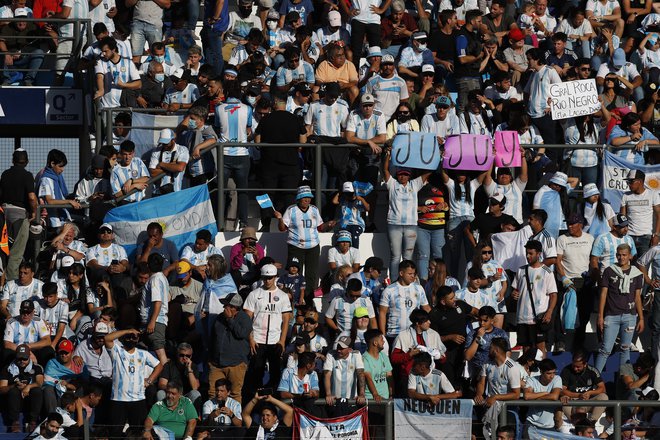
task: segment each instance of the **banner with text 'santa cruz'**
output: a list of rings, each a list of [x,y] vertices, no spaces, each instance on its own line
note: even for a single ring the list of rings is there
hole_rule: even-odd
[[[629,191],[629,187],[626,181],[626,178],[631,170],[639,170],[645,172],[645,184],[647,188],[656,191],[660,190],[660,165],[638,165],[623,159],[605,150],[603,161],[603,186],[602,197],[609,202],[615,212],[619,212],[622,197],[625,191]]]
[[[368,407],[363,407],[349,415],[333,418],[320,418],[313,416],[299,408],[295,408],[294,419],[293,440],[331,440],[335,439],[340,440],[369,440],[368,417]]]
[[[443,439],[450,439],[463,440],[471,438],[473,401],[464,399],[452,399],[442,400],[437,404],[408,398],[404,399],[395,399],[394,407],[395,427],[395,439],[426,439],[430,440]]]

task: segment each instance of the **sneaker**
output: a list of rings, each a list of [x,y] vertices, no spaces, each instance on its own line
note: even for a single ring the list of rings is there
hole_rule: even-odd
[[[557,342],[554,346],[553,353],[562,353],[566,351],[564,342]]]
[[[33,86],[34,82],[32,78],[26,77],[21,81],[21,85],[24,86]]]

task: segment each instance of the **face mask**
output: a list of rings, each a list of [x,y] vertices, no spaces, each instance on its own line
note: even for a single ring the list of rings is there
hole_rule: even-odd
[[[404,123],[408,122],[411,118],[411,116],[409,115],[400,115],[397,117],[397,121],[400,123]]]
[[[246,17],[250,15],[252,11],[252,9],[250,8],[241,8],[239,9],[241,16]]]
[[[188,122],[188,128],[193,130],[197,128],[197,124],[195,120],[191,119],[189,119]]]
[[[256,104],[257,98],[254,96],[246,96],[246,99],[249,105],[254,106]]]
[[[133,339],[127,339],[123,341],[122,340],[123,347],[127,350],[131,350],[137,346],[138,341]]]
[[[266,23],[269,30],[275,30],[277,27],[277,22],[275,21],[267,21]]]
[[[160,63],[163,63],[165,60],[165,56],[155,56],[153,57],[154,61],[156,61]]]
[[[418,51],[421,51],[419,52],[426,50],[427,46],[427,44],[423,43],[425,44],[419,44],[418,47]]]
[[[159,73],[155,74],[154,78],[157,82],[162,83],[164,81],[165,77],[164,73]]]

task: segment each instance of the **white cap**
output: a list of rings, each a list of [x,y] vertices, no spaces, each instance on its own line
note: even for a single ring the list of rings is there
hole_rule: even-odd
[[[378,46],[371,46],[370,48],[369,46],[367,58],[372,57],[381,57],[382,55],[381,48]]]
[[[268,277],[277,275],[277,269],[275,265],[271,264],[265,264],[261,269],[261,276],[268,276]]]
[[[342,192],[347,192],[354,193],[355,191],[353,183],[349,181],[348,181],[344,183],[342,187]]]
[[[173,130],[166,128],[160,131],[160,135],[158,141],[159,144],[168,144],[174,139],[175,135],[173,131]]]
[[[14,16],[15,18],[22,17],[27,17],[29,16],[29,12],[28,8],[18,8],[14,10]]]
[[[64,268],[72,266],[75,262],[75,260],[72,256],[68,255],[65,255],[61,260],[61,267]]]
[[[374,104],[375,102],[374,96],[368,93],[367,93],[363,95],[361,99],[361,104]]]
[[[339,26],[341,26],[341,15],[338,11],[334,10],[333,10],[328,13],[328,19],[329,25],[334,27]]]
[[[382,57],[381,64],[392,63],[394,63],[394,58],[391,54],[387,54]]]
[[[103,322],[98,322],[94,327],[94,333],[99,334],[107,334],[110,332],[107,324]]]
[[[561,172],[556,172],[550,180],[550,183],[552,183],[565,187],[567,187],[568,183],[568,177],[565,173]]]
[[[422,67],[422,73],[429,72],[435,73],[435,69],[433,65],[429,64],[424,64]]]
[[[113,231],[113,228],[111,224],[109,223],[103,223],[99,228],[99,230],[105,228],[109,229],[109,230]]]

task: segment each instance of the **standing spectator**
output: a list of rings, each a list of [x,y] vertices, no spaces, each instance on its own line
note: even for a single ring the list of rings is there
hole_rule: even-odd
[[[527,380],[524,390],[524,400],[547,400],[556,401],[560,400],[560,394],[563,385],[561,376],[556,375],[556,365],[552,359],[544,359],[538,363],[541,375],[537,377],[532,377]],[[554,415],[555,411],[553,407],[536,407],[532,406],[529,411],[526,421],[528,429],[532,427],[543,429],[551,429],[559,427]]]
[[[165,335],[168,322],[168,312],[169,284],[166,277],[162,271],[163,259],[161,255],[157,254],[150,254],[147,262],[151,275],[143,290],[139,308],[142,328],[146,333],[149,344],[149,348],[155,352],[161,364],[164,365],[167,363],[167,357],[165,353],[166,335]]]
[[[135,158],[135,144],[131,141],[127,140],[121,143],[119,150],[119,159],[117,165],[112,169],[111,180],[111,185],[113,193],[116,198],[124,196],[135,189],[138,190],[122,200],[122,203],[136,202],[142,200],[145,196],[145,191],[150,174],[149,171],[140,158]]]
[[[360,352],[351,348],[353,342],[349,336],[340,336],[337,342],[337,349],[327,354],[326,359],[323,365],[324,379],[324,383],[326,391],[326,403],[333,407],[336,403],[336,399],[355,400],[358,405],[364,405],[366,402],[365,394],[366,384],[364,374],[364,366]],[[343,408],[333,409],[334,412],[344,412]],[[341,414],[335,414],[336,417]]]
[[[561,83],[561,79],[556,70],[546,64],[545,57],[540,48],[533,48],[526,52],[529,67],[533,72],[525,88],[525,97],[528,103],[528,114],[532,118],[532,122],[539,132],[545,143],[550,144],[557,144],[556,129],[556,124],[550,114],[550,106],[549,102],[550,96],[550,84]],[[547,0],[536,0],[537,5],[542,2],[547,5]],[[551,159],[555,158],[557,150],[549,150],[553,153]]]
[[[526,257],[528,264],[518,269],[513,285],[512,298],[518,302],[517,319],[517,325],[518,343],[527,349],[535,345],[539,349],[545,353],[546,347],[547,333],[551,327],[551,321],[557,301],[557,290],[554,276],[551,270],[539,260],[543,251],[542,243],[537,240],[531,240],[525,244]]]
[[[261,386],[266,364],[267,361],[269,365],[269,387],[275,389],[279,383],[281,373],[280,362],[286,346],[286,338],[292,310],[288,295],[279,289],[276,284],[277,268],[271,264],[265,264],[261,270],[262,286],[250,292],[245,302],[244,310],[253,322],[253,332],[250,337],[250,348],[253,355],[246,375],[247,381],[243,395],[248,397]]]
[[[390,119],[395,112],[399,104],[408,100],[409,95],[405,82],[397,73],[395,67],[395,55],[386,55],[382,57],[380,64],[380,70],[379,74],[369,79],[365,88],[366,93],[373,95],[375,99],[375,110],[379,111],[386,121]]]
[[[222,40],[222,36],[229,27],[230,22],[229,17],[229,2],[222,0],[211,0],[204,8],[204,24],[202,32],[203,37],[202,44],[204,48],[204,53],[207,63],[214,67],[215,75],[219,75],[223,72],[224,62],[222,48],[223,44]]]
[[[57,43],[55,68],[55,72],[57,76],[56,85],[62,85],[67,71],[73,71],[74,67],[70,62],[78,56],[74,49],[79,42],[75,41],[76,33],[84,42],[85,24],[80,22],[74,22],[72,23],[59,23],[57,27]],[[84,0],[64,0],[61,4],[61,8],[50,17],[57,19],[89,19],[89,2]],[[78,26],[78,32],[73,28]]]
[[[338,192],[333,198],[332,203],[339,206],[340,216],[338,223],[340,229],[348,232],[351,236],[351,246],[356,249],[359,249],[359,237],[365,230],[365,221],[363,217],[364,214],[371,212],[372,207],[366,199],[367,195],[362,195],[357,193],[353,182],[344,182],[341,193]],[[371,162],[375,157],[371,156],[368,160]],[[361,131],[365,128],[360,127]]]
[[[505,223],[509,224],[517,221],[511,216],[504,213],[507,203],[507,198],[501,193],[496,192],[489,195],[488,212],[483,214],[479,214],[471,223],[466,226],[464,231],[468,239],[475,248],[477,247],[477,241],[474,235],[473,231],[478,231],[479,241],[489,241],[491,234],[502,232],[502,227]]]
[[[570,178],[564,173],[559,171],[554,173],[547,184],[542,186],[535,194],[532,206],[534,210],[545,210],[547,217],[544,222],[544,227],[555,240],[559,235],[559,231],[566,229],[565,215],[568,213],[567,202],[568,195],[577,184],[577,178]]]
[[[610,232],[599,236],[595,239],[590,258],[590,267],[592,271],[600,271],[597,276],[591,275],[596,280],[600,280],[600,274],[603,274],[606,268],[616,264],[616,249],[621,244],[626,244],[630,247],[633,258],[637,255],[636,248],[633,240],[628,234],[629,221],[626,215],[621,214],[617,214],[613,220],[613,226]]]
[[[336,332],[345,332],[351,330],[352,320],[355,313],[358,308],[366,308],[368,312],[368,316],[371,328],[377,328],[375,311],[372,302],[369,298],[362,295],[362,284],[360,280],[354,278],[348,280],[345,295],[337,296],[333,298],[325,315],[325,320],[327,327]]]
[[[630,358],[630,350],[635,330],[638,334],[644,331],[644,323],[641,293],[644,281],[642,272],[635,266],[631,265],[632,255],[630,246],[626,244],[619,244],[616,249],[617,264],[607,267],[603,272],[602,278],[599,284],[600,292],[600,298],[598,310],[598,330],[604,334],[595,363],[595,367],[602,372],[616,340],[620,337],[620,367],[629,362]]]
[[[208,258],[206,273],[202,293],[202,297],[197,311],[201,313],[201,318],[203,331],[203,335],[207,337],[211,334],[217,315],[223,312],[223,306],[220,300],[237,291],[235,283],[228,269],[228,264],[222,255],[213,255]]]
[[[158,142],[159,146],[152,152],[149,165],[150,176],[155,177],[162,174],[166,175],[155,183],[154,194],[161,195],[182,190],[183,177],[189,158],[189,152],[187,148],[176,143],[174,131],[168,128],[161,130]]]
[[[124,90],[140,90],[142,86],[140,75],[135,65],[130,59],[122,57],[119,51],[117,41],[111,37],[106,37],[99,41],[99,47],[101,51],[101,57],[96,63],[95,69],[96,79],[96,92],[93,99],[100,99],[99,103],[101,108],[111,108],[120,107],[120,100]]]
[[[388,354],[383,350],[386,342],[383,333],[377,329],[370,329],[365,332],[364,338],[368,348],[362,355],[366,385],[365,396],[368,399],[372,399],[378,402],[384,399],[390,399],[393,395],[393,383],[392,366],[390,362]]]
[[[145,393],[146,388],[154,384],[162,371],[163,367],[154,356],[147,351],[137,348],[140,335],[139,330],[131,329],[116,331],[105,336],[105,344],[111,355],[112,361],[112,391],[111,395],[113,422],[117,426],[115,431],[119,436],[124,426],[127,421],[130,427],[142,427],[148,411],[146,406]],[[114,343],[118,338],[122,344]]]
[[[138,0],[127,0],[125,5],[128,9],[134,7],[133,14],[133,19],[131,27],[131,47],[133,55],[133,62],[139,66],[144,51],[145,41],[151,47],[155,42],[159,42],[163,40],[162,27],[163,10],[171,8],[171,0],[157,0],[150,2],[142,2]]]
[[[528,180],[528,169],[526,161],[522,160],[519,176],[514,179],[511,169],[506,167],[499,167],[497,170],[497,181],[493,180],[491,174],[487,173],[484,178],[483,185],[489,197],[493,197],[497,193],[501,194],[505,197],[507,202],[504,207],[503,212],[513,217],[519,224],[523,224],[523,193],[526,187]]]
[[[545,227],[547,219],[547,214],[545,210],[541,209],[533,209],[529,216],[528,225],[531,229],[533,234],[529,239],[530,241],[534,240],[540,242],[542,246],[542,252],[541,260],[546,267],[551,268],[556,261],[557,254],[556,247],[556,236],[550,233]]]
[[[331,230],[337,223],[333,220],[324,223],[317,207],[311,204],[313,196],[310,187],[305,185],[298,188],[296,198],[296,204],[289,206],[283,215],[275,210],[274,215],[279,221],[278,229],[282,232],[287,231],[288,259],[296,257],[303,268],[309,297],[309,292],[313,292],[317,286],[318,266],[320,252],[319,237],[318,232]]]
[[[202,96],[199,100],[194,103],[181,123],[177,128],[177,136],[179,144],[187,147],[189,151],[189,158],[187,171],[189,175],[190,186],[196,186],[205,183],[211,179],[215,170],[215,164],[211,153],[202,155],[201,151],[206,149],[217,142],[217,136],[211,126],[205,124],[209,114],[209,107],[215,108],[214,100],[217,93],[221,92],[221,83],[216,77],[212,77],[209,81],[208,93],[212,100],[207,102],[203,107],[199,101],[207,99],[207,96]]]
[[[398,280],[387,287],[383,292],[379,308],[378,327],[381,332],[386,335],[388,342],[392,343],[399,333],[411,325],[410,318],[411,312],[415,309],[420,308],[427,312],[431,310],[425,293],[423,289],[416,281],[416,265],[411,260],[403,260],[398,266]]]
[[[588,148],[578,148],[574,149],[566,149],[564,153],[564,160],[570,160],[569,176],[579,178],[582,185],[596,184],[598,175],[598,163],[599,161],[598,152]],[[585,144],[598,144],[599,136],[599,128],[594,121],[594,115],[586,115],[562,121],[565,143],[574,145]],[[604,111],[608,110],[603,106]]]
[[[490,353],[490,346],[493,339],[497,338],[501,338],[507,341],[507,346],[509,339],[507,333],[500,328],[494,326],[495,309],[490,306],[484,306],[479,309],[478,316],[479,327],[470,331],[466,338],[465,345],[465,358],[469,363],[471,370],[471,376],[474,377],[481,370],[483,365],[488,361]],[[510,346],[506,351],[510,351]]]
[[[10,428],[10,432],[22,432],[19,420],[20,413],[25,412],[24,420],[28,425],[28,432],[33,431],[39,421],[43,400],[42,387],[44,379],[43,367],[30,359],[31,353],[29,346],[24,344],[17,347],[15,359],[7,366],[3,368],[0,374],[0,395],[6,399],[6,411],[4,415],[4,423]]]
[[[585,222],[584,231],[589,233],[595,238],[610,231],[613,226],[613,220],[616,216],[610,204],[602,200],[596,183],[583,185],[583,194],[584,206],[582,211],[585,218]]]
[[[446,80],[453,76],[454,66],[456,55],[456,46],[455,42],[458,25],[457,13],[453,8],[441,10],[438,16],[438,23],[439,27],[438,31],[431,33],[429,41],[429,47],[432,51],[434,55],[434,63],[436,66],[436,72],[439,78]]]
[[[515,23],[515,18],[511,15],[506,13],[507,2],[503,0],[494,0],[490,6],[490,12],[482,17],[481,33],[487,36],[493,35],[497,38],[499,46],[503,46],[505,39],[509,34],[510,30],[517,29],[517,25]]]
[[[456,60],[454,70],[456,81],[458,88],[458,107],[460,111],[465,110],[467,103],[467,96],[469,91],[480,88],[480,65],[482,60],[486,55],[483,49],[481,37],[482,19],[482,12],[477,9],[467,11],[465,15],[465,26],[458,32],[455,43],[456,47]]]
[[[428,182],[419,190],[417,197],[418,201],[417,211],[418,215],[418,227],[417,232],[418,238],[416,242],[420,283],[424,284],[429,278],[428,269],[429,261],[443,256],[443,248],[445,244],[445,229],[449,210],[447,189],[441,182],[441,174],[434,173],[429,176]]]
[[[353,62],[356,68],[360,66],[360,60],[363,54],[365,35],[369,47],[380,46],[381,40],[381,31],[380,27],[382,14],[390,8],[391,0],[354,0],[338,4],[346,16],[351,17],[351,38],[350,43],[353,56]]]
[[[631,170],[626,178],[630,191],[625,192],[621,200],[621,214],[627,216],[629,223],[629,228],[628,232],[634,242],[638,255],[644,255],[648,249],[660,243],[660,193],[655,189],[647,189],[645,185],[645,173],[639,170]]]
[[[568,38],[566,34],[562,32],[557,32],[552,37],[553,48],[545,52],[545,57],[547,65],[554,68],[561,78],[566,78],[567,73],[576,65],[578,58],[574,51],[566,47]]]
[[[369,297],[374,305],[379,305],[382,290],[384,287],[379,279],[384,267],[384,262],[378,257],[369,257],[365,262],[360,272],[354,273],[348,279],[359,279],[362,283],[363,288],[362,293],[365,296]]]

